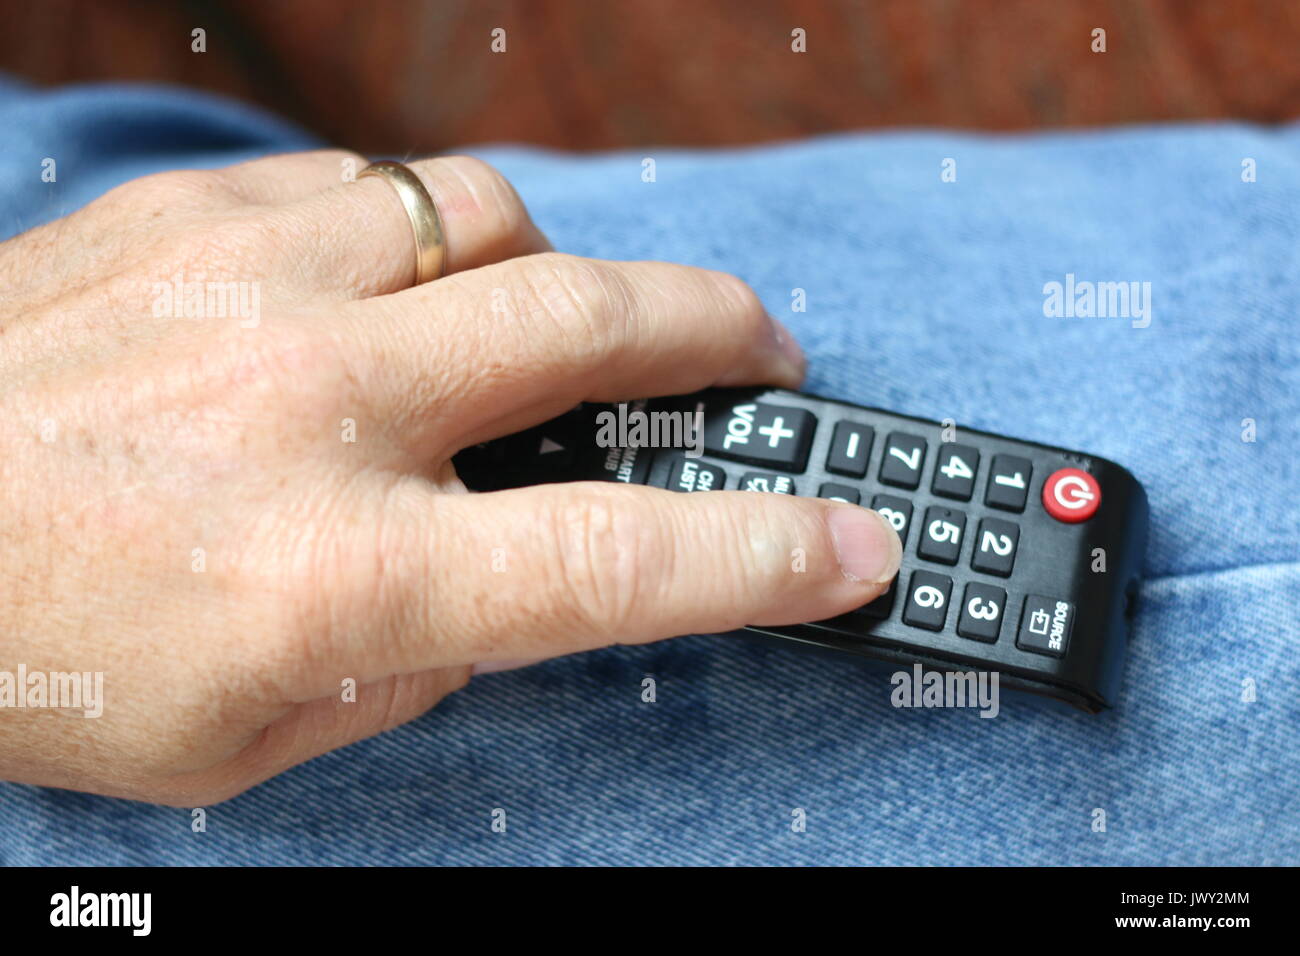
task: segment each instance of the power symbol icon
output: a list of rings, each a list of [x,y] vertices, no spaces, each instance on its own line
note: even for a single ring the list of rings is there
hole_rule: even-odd
[[[1101,499],[1100,487],[1093,476],[1079,469],[1065,468],[1057,471],[1048,477],[1043,487],[1042,498],[1045,510],[1055,519],[1067,523],[1076,523],[1088,520],[1098,509]]]

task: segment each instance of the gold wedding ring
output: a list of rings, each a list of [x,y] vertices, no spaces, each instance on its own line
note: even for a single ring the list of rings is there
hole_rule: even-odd
[[[418,175],[402,163],[384,160],[371,163],[357,177],[375,176],[386,180],[396,191],[410,220],[415,242],[415,284],[420,284],[441,276],[444,267],[446,248],[442,223],[434,201]]]

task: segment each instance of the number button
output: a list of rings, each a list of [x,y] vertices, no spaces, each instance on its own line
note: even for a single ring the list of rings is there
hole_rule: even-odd
[[[1032,476],[1032,465],[1029,460],[1012,455],[994,455],[988,481],[985,500],[987,505],[1010,511],[1023,512],[1027,498],[1029,482]]]
[[[756,472],[748,472],[742,476],[739,486],[741,490],[784,494],[793,495],[797,493],[793,479],[786,475],[767,474]]]
[[[997,642],[1006,602],[1006,592],[998,587],[972,581],[966,587],[957,628],[958,635],[987,643]]]
[[[926,450],[926,442],[921,437],[899,432],[891,432],[887,438],[880,471],[880,479],[882,483],[913,490],[918,488]]]
[[[977,571],[1009,577],[1012,572],[1018,546],[1019,530],[1016,524],[1001,519],[985,518],[980,521],[977,532],[977,537],[972,557],[972,568]]]
[[[935,631],[942,630],[946,620],[947,608],[952,587],[952,580],[947,576],[926,571],[918,570],[912,574],[907,602],[903,612],[903,622],[909,625]]]
[[[922,533],[918,549],[919,555],[925,559],[951,565],[956,564],[959,556],[966,520],[964,513],[950,509],[930,506],[926,511]]]
[[[906,546],[912,513],[912,505],[907,499],[883,494],[878,494],[873,497],[870,507],[887,520],[897,533],[903,546]]]
[[[867,425],[845,421],[840,421],[834,428],[826,464],[827,471],[850,477],[861,478],[866,474],[868,460],[874,439],[874,430]]]
[[[684,492],[696,492],[722,489],[725,485],[726,475],[723,469],[714,465],[683,458],[675,460],[669,475],[666,486],[670,490]]]
[[[980,457],[978,450],[972,447],[953,443],[942,443],[938,450],[932,488],[934,494],[961,500],[969,500],[972,495]]]
[[[836,483],[823,483],[820,489],[819,497],[827,499],[856,504],[860,503],[860,494],[858,490],[850,486]]]
[[[801,471],[805,469],[816,423],[815,417],[806,409],[750,402],[719,409],[720,415],[710,409],[706,412],[703,439],[705,451],[716,456],[789,471]]]

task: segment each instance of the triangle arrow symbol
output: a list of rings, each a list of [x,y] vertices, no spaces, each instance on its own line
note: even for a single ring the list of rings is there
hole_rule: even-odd
[[[543,436],[539,448],[539,455],[543,455],[564,450],[563,446],[548,438]]]

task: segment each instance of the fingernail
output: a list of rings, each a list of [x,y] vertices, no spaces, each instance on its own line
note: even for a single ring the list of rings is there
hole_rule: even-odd
[[[512,670],[538,663],[541,659],[508,659],[504,660],[483,661],[474,664],[472,668],[472,676]]]
[[[830,508],[827,520],[835,551],[843,573],[850,580],[883,584],[893,579],[899,570],[902,548],[897,533],[877,512],[862,507],[843,506]]]
[[[780,351],[797,371],[801,380],[806,370],[806,357],[795,339],[786,326],[777,319],[769,315],[773,328],[776,341]]]

